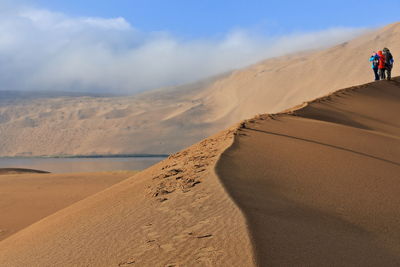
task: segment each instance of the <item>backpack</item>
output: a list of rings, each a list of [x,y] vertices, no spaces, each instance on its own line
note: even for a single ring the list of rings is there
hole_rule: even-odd
[[[385,65],[387,66],[391,66],[392,64],[393,57],[391,53],[389,52],[391,51],[386,51],[384,52],[385,58]]]

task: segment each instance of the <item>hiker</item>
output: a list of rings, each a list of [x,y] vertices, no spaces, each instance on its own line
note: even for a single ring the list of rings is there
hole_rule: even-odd
[[[380,77],[378,73],[379,61],[379,57],[377,53],[375,52],[373,52],[373,53],[369,60],[372,64],[372,68],[375,76],[375,81],[377,81],[381,78]]]
[[[389,49],[385,47],[383,50],[383,54],[385,58],[385,72],[387,80],[391,80],[391,73],[393,66],[394,60],[392,55]]]
[[[386,61],[385,56],[384,56],[382,51],[378,51],[379,61],[378,70],[379,78],[382,80],[386,79],[385,78],[385,65]]]

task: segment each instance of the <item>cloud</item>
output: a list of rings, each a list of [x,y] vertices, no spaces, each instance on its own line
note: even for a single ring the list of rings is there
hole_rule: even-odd
[[[0,1],[0,55],[0,90],[40,90],[85,91],[115,93],[132,93],[153,88],[182,84],[248,65],[267,58],[303,50],[321,48],[340,43],[360,34],[366,29],[352,28],[336,28],[318,32],[290,34],[285,36],[271,37],[241,29],[233,30],[220,39],[183,40],[166,32],[141,32],[123,18],[72,17],[65,14],[42,9],[16,7],[9,4],[4,7]]]
[[[101,30],[130,30],[131,28],[130,24],[123,18],[113,18],[109,19],[88,17],[84,18],[72,18],[68,17],[61,13],[51,12],[47,10],[33,9],[27,9],[22,11],[17,14],[19,18],[26,19],[35,27],[42,30],[52,31],[53,30],[76,31],[83,30],[91,28]]]

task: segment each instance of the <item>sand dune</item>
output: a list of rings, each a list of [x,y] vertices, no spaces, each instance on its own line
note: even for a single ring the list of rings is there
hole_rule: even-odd
[[[218,81],[204,91],[204,105],[210,108],[209,113],[209,122],[219,119],[226,121],[234,122],[251,117],[255,114],[270,113],[277,113],[306,101],[312,100],[340,89],[360,84],[364,84],[373,80],[373,74],[368,60],[373,51],[381,49],[386,46],[390,48],[394,55],[398,55],[400,51],[400,23],[396,23],[337,46],[321,51],[296,54],[278,58],[270,59],[233,73],[228,77]],[[394,75],[400,75],[400,68],[394,67]]]
[[[400,78],[390,82],[383,81],[346,89],[278,115],[260,115],[226,131],[221,132],[169,157],[161,163],[100,192],[111,184],[105,175],[103,184],[96,178],[96,189],[77,186],[58,188],[51,180],[52,190],[37,188],[36,203],[31,196],[18,193],[4,199],[0,206],[2,214],[12,214],[1,221],[8,237],[0,242],[0,266],[293,266],[349,265],[354,266],[398,266],[400,262],[399,192],[400,149]],[[368,57],[372,49],[389,46],[395,56],[400,54],[400,24],[393,24],[378,31],[325,51],[312,52],[268,60],[226,76],[195,84],[188,88],[178,88],[123,98],[69,97],[0,103],[0,155],[163,153],[174,151],[235,122],[258,113],[281,111],[347,86],[364,83],[372,78]],[[0,175],[0,189],[10,195],[9,187],[22,189],[49,183],[50,174]],[[58,176],[67,184],[70,178],[82,179],[82,184],[95,177],[72,176]],[[13,215],[9,207],[16,207],[19,200],[21,204],[19,211]]]
[[[102,190],[135,174],[135,172],[122,171],[114,172],[91,173],[79,174],[46,174],[42,171],[22,169],[0,169],[0,240],[4,239],[18,231],[43,218],[74,203]]]
[[[400,262],[400,182],[400,78],[392,82],[383,81],[347,89],[308,104],[303,108],[292,113],[273,116],[263,116],[245,123],[246,128],[241,129],[233,145],[221,157],[217,172],[230,194],[246,216],[258,261],[259,266],[399,266]]]
[[[198,91],[210,84],[217,78],[213,78],[193,84],[175,88],[169,88],[141,94],[136,96],[118,97],[95,97],[85,96],[29,98],[25,100],[20,98],[0,102],[0,156],[28,156],[61,155],[124,154],[168,154],[198,141],[212,133],[218,132],[214,126],[204,127],[203,123],[176,121],[169,120],[174,116],[199,105],[199,101],[195,97]],[[175,137],[179,135],[179,141]]]
[[[400,79],[390,82],[383,81],[347,89],[306,104],[301,108],[277,115],[261,115],[204,140],[174,155],[154,166],[97,194],[87,198],[49,216],[0,242],[0,266],[257,266],[345,266],[397,266],[400,262],[400,232],[399,223],[400,186],[398,182],[400,170],[400,123],[399,119]]]
[[[371,81],[373,77],[368,60],[372,51],[388,46],[392,50],[395,60],[400,53],[400,23],[391,25],[327,50],[303,53],[267,60],[244,69],[181,87],[160,90],[130,97],[97,97],[89,96],[38,98],[27,101],[6,101],[0,103],[0,156],[31,155],[151,153],[170,154],[190,145],[241,120],[259,113],[275,113],[342,88]],[[394,75],[400,75],[400,68],[394,67]]]

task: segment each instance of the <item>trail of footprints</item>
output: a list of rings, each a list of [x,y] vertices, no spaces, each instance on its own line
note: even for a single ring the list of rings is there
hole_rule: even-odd
[[[177,191],[185,193],[190,191],[194,187],[202,182],[210,170],[209,167],[214,165],[218,155],[219,155],[219,150],[218,146],[221,142],[221,138],[228,138],[230,131],[224,135],[204,140],[190,148],[172,155],[165,161],[166,163],[161,169],[161,173],[153,177],[153,180],[158,181],[157,185],[149,188],[151,196],[155,197],[158,201],[163,202],[168,200],[167,195]]]
[[[185,193],[189,192],[197,185],[203,182],[215,164],[221,151],[220,145],[226,140],[233,137],[233,133],[237,130],[230,130],[213,138],[209,138],[185,150],[170,156],[157,174],[152,179],[156,181],[155,185],[148,187],[148,192],[150,196],[161,202],[167,201],[170,194],[178,192]],[[152,249],[156,248],[166,250],[168,250],[170,244],[160,244],[157,240],[157,232],[153,230],[151,223],[143,227],[146,238],[147,249]],[[203,240],[213,238],[213,234],[207,232],[203,232],[195,227],[192,229],[187,229],[175,237],[187,240],[191,238],[198,240]],[[196,262],[207,262],[207,254],[211,253],[214,254],[219,252],[212,248],[202,247],[196,255]],[[129,259],[119,263],[118,266],[136,266],[138,263],[137,259],[141,255],[133,255]],[[207,200],[207,195],[201,195],[200,199],[195,200],[201,202]],[[171,263],[164,266],[173,267],[182,266],[178,263]],[[161,205],[159,209],[163,209]]]

